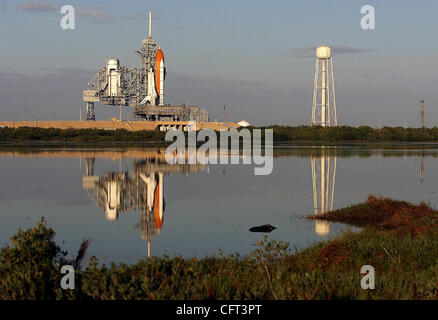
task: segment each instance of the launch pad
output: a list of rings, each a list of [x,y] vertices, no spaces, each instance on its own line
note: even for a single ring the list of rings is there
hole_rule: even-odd
[[[139,106],[134,108],[134,114],[138,117],[140,117],[148,121],[198,121],[209,122],[209,117],[208,112],[196,106],[191,106],[186,104],[177,106],[173,105],[151,106],[152,105],[143,106]]]
[[[107,58],[105,67],[100,70],[96,73],[88,84],[88,89],[83,91],[83,100],[86,104],[86,113],[85,120],[92,121],[96,120],[94,108],[96,101],[106,105],[118,106],[121,108],[127,106],[133,108],[133,112],[137,120],[154,121],[209,121],[209,115],[207,111],[196,106],[182,105],[169,105],[164,104],[164,95],[166,71],[164,60],[164,54],[160,46],[152,37],[152,13],[149,11],[149,30],[147,38],[142,41],[142,45],[139,50],[133,51],[141,58],[141,66],[138,68],[130,68],[120,65],[119,58]]]
[[[103,121],[21,121],[0,121],[0,128],[18,128],[23,127],[49,129],[52,128],[64,130],[69,129],[89,129],[114,130],[123,129],[129,131],[137,131],[150,130],[165,131],[173,129],[187,131],[194,126],[188,121],[122,121],[112,118],[114,119]],[[237,128],[241,125],[231,122],[220,122],[210,121],[206,122],[198,121],[197,120],[195,130],[208,129],[217,131]]]

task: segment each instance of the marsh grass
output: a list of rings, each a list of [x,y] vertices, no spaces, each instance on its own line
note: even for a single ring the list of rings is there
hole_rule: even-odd
[[[438,211],[432,208],[424,202],[417,205],[407,202],[369,195],[367,199],[364,203],[358,204],[345,208],[318,215],[307,217],[310,219],[315,219],[347,223],[356,226],[367,226],[392,231],[398,235],[405,235],[409,234],[414,236],[438,229]]]

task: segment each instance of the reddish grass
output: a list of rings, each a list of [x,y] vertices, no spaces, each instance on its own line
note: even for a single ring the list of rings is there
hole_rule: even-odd
[[[350,255],[350,250],[347,245],[348,244],[337,242],[331,242],[319,251],[319,258],[323,265],[323,269],[327,269],[340,263],[347,259]]]
[[[319,215],[308,217],[311,219],[317,219],[348,223],[360,226],[373,226],[391,231],[399,235],[410,235],[414,236],[434,230],[438,230],[438,211],[423,202],[417,205],[404,201],[399,201],[391,199],[369,195],[365,203],[360,204]]]

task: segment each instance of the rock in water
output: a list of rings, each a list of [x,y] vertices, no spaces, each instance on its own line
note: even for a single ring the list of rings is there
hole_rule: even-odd
[[[275,229],[277,228],[269,224],[265,224],[267,225],[264,225],[253,227],[248,230],[251,232],[262,232],[269,233]]]

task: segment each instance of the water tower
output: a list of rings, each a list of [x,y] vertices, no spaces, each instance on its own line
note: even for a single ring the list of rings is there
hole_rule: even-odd
[[[316,125],[320,125],[324,127],[329,126],[337,126],[336,104],[333,69],[333,61],[331,52],[331,48],[325,45],[322,45],[316,49],[316,59],[315,72],[314,87],[312,113],[312,126]]]

